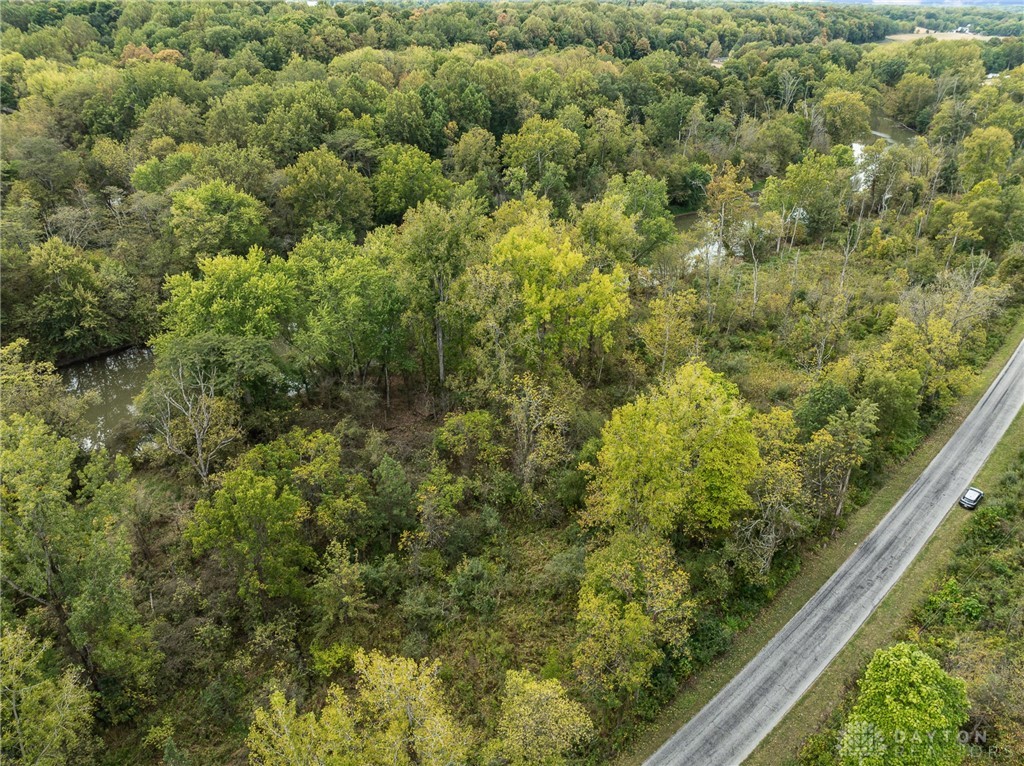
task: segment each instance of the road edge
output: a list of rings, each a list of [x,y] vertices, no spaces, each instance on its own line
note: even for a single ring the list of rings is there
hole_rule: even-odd
[[[910,625],[912,614],[935,585],[935,579],[943,574],[952,558],[955,546],[963,539],[963,533],[971,514],[958,506],[954,506],[907,569],[874,610],[809,688],[743,762],[743,766],[778,766],[794,760],[808,737],[818,731],[842,701],[850,684],[859,678],[875,650],[897,642]],[[1024,413],[1022,408],[974,478],[981,484],[994,482],[1006,469],[1005,462],[1019,454],[1024,447]],[[814,716],[815,721],[809,725],[799,720],[802,715]],[[817,709],[807,710],[816,703]]]
[[[887,514],[939,452],[986,392],[1024,338],[1024,313],[1008,330],[1002,343],[972,380],[970,388],[947,415],[903,463],[893,468],[891,476],[873,492],[869,501],[851,513],[842,532],[826,544],[806,554],[800,573],[789,582],[734,639],[730,649],[699,672],[684,681],[675,699],[635,737],[629,750],[610,760],[611,766],[640,766],[726,686],[789,621],[835,572]],[[885,596],[890,597],[907,571]],[[914,561],[921,558],[926,546]]]

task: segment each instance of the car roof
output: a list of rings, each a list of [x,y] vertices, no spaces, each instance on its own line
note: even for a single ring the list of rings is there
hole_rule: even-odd
[[[964,497],[971,496],[980,496],[984,493],[981,490],[974,487],[970,487],[965,493]]]

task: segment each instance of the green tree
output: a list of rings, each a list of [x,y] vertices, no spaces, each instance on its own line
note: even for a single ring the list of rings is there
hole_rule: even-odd
[[[800,537],[807,527],[806,508],[803,485],[803,469],[799,431],[791,410],[774,408],[767,413],[759,414],[754,417],[753,423],[762,459],[759,471],[749,486],[754,508],[735,524],[734,542],[740,554],[740,565],[752,580],[760,580],[768,574],[775,556],[783,546]]]
[[[624,212],[628,215],[638,215],[636,229],[642,240],[637,257],[644,260],[660,247],[673,241],[676,231],[672,215],[669,209],[668,188],[666,179],[656,178],[642,171],[636,170],[625,176],[614,176],[609,182],[606,194],[614,196],[622,193],[625,200]]]
[[[93,691],[102,695],[106,715],[116,722],[133,713],[136,705],[146,701],[159,655],[132,599],[132,584],[129,573],[130,550],[123,521],[125,508],[131,504],[132,487],[125,478],[129,466],[123,457],[112,464],[103,451],[96,453],[77,476],[74,467],[80,451],[70,440],[57,436],[36,416],[10,415],[0,423],[0,453],[5,467],[0,490],[5,512],[0,551],[5,589],[11,596],[11,607],[20,611],[29,605],[44,609],[68,658],[82,667]]]
[[[195,153],[188,151],[179,151],[164,157],[153,157],[136,165],[131,175],[131,184],[138,190],[153,193],[164,191],[172,184],[182,179],[192,168],[195,161]]]
[[[650,620],[660,647],[675,658],[687,655],[686,645],[697,604],[690,596],[689,576],[678,564],[671,544],[655,535],[640,535],[620,530],[614,534],[608,544],[587,557],[585,574],[581,588],[581,604],[588,591],[603,597],[611,597],[625,604],[639,604],[645,616]]]
[[[187,534],[197,554],[213,552],[222,564],[232,572],[239,596],[257,611],[269,607],[269,599],[277,597],[302,598],[304,590],[302,569],[313,561],[313,552],[302,539],[302,522],[308,511],[300,499],[290,488],[278,489],[274,480],[246,468],[239,468],[221,475],[219,487],[211,500],[200,500],[197,504]]]
[[[628,311],[627,278],[621,267],[615,266],[608,275],[590,265],[583,254],[574,249],[568,237],[561,234],[544,219],[535,218],[513,227],[494,245],[491,262],[497,267],[508,271],[512,275],[520,299],[522,328],[517,337],[529,340],[529,346],[522,350],[532,364],[574,363],[592,343],[607,352],[613,347],[616,327]]]
[[[79,397],[68,392],[66,384],[51,363],[31,361],[25,358],[28,342],[22,337],[0,348],[0,389],[3,393],[3,409],[5,415],[19,414],[39,417],[60,436],[78,436],[86,409],[98,400],[98,394],[91,392]]]
[[[850,413],[845,407],[829,417],[827,426],[813,434],[804,448],[803,462],[804,472],[804,486],[819,522],[841,516],[848,493],[853,470],[863,463],[871,448],[871,437],[876,433],[879,407],[873,402],[865,399]]]
[[[362,578],[362,567],[352,557],[347,548],[337,541],[332,541],[328,546],[321,569],[311,589],[314,609],[318,617],[317,634],[322,637],[341,628],[348,627],[372,614],[373,606],[365,594]]]
[[[506,168],[505,178],[509,188],[521,195],[531,189],[542,196],[556,197],[565,191],[568,175],[575,165],[581,148],[579,138],[571,131],[554,120],[546,120],[538,116],[533,116],[524,123],[518,133],[505,135],[501,147]]]
[[[396,222],[401,220],[407,211],[425,201],[444,202],[451,196],[452,184],[444,177],[440,161],[431,159],[429,155],[417,148],[399,144],[393,144],[384,148],[379,155],[379,168],[372,178],[378,217],[382,222]]]
[[[936,82],[926,74],[918,72],[910,72],[903,76],[888,95],[887,111],[904,124],[920,132],[924,132],[928,127],[938,100],[936,96]]]
[[[707,166],[687,159],[683,153],[676,153],[666,157],[656,164],[657,174],[666,184],[669,202],[685,211],[697,210],[704,201],[706,188],[713,178]]]
[[[113,93],[109,95],[99,88],[85,104],[82,117],[91,122],[90,133],[108,133],[118,139],[124,138],[135,123],[138,115],[144,114],[149,105],[165,94],[176,97],[187,105],[203,100],[204,87],[195,80],[190,72],[167,61],[138,61],[133,65],[125,68]]]
[[[689,116],[692,109],[697,103],[697,99],[682,92],[675,92],[662,100],[645,108],[644,111],[646,116],[645,127],[654,143],[666,146],[675,143],[681,143],[688,137],[690,124]]]
[[[86,252],[54,236],[42,244],[33,246],[24,254],[5,252],[4,266],[5,296],[5,334],[22,335],[28,338],[36,355],[65,359],[89,355],[121,346],[142,336],[147,328],[143,308],[125,265],[99,252]]]
[[[501,165],[496,141],[493,135],[484,128],[476,127],[466,132],[450,150],[453,180],[460,183],[473,182],[479,195],[487,199],[492,199],[500,189]]]
[[[913,644],[903,642],[876,651],[859,685],[859,692],[842,737],[840,756],[844,764],[863,766],[953,766],[962,762],[964,753],[958,738],[959,728],[967,719],[969,706],[964,682],[947,674],[938,663]]]
[[[751,180],[739,176],[740,168],[726,162],[725,167],[707,184],[705,206],[701,214],[702,223],[712,234],[713,240],[723,251],[735,241],[738,232],[745,228],[753,212],[753,205],[748,193],[752,185]]]
[[[994,126],[974,129],[964,140],[958,161],[959,170],[964,189],[968,191],[981,181],[1002,178],[1009,166],[1014,146],[1013,134],[1003,128]]]
[[[443,391],[446,384],[447,308],[454,282],[465,269],[481,241],[483,217],[477,205],[472,202],[462,202],[450,208],[428,201],[409,214],[402,228],[398,246],[402,266],[410,282],[413,307],[431,325],[440,385]]]
[[[749,148],[744,160],[747,165],[765,175],[779,174],[790,164],[798,159],[807,144],[805,119],[796,113],[777,113],[762,123],[756,135],[752,137]]]
[[[901,318],[890,328],[890,338],[883,351],[891,350],[893,357],[909,359],[922,348],[926,351],[918,357],[918,369],[922,382],[923,413],[930,416],[943,413],[966,388],[970,375],[962,360],[965,335],[958,328],[965,330],[995,312],[995,306],[1003,300],[1006,294],[1001,288],[992,286],[990,293],[986,286],[979,286],[959,296],[960,304],[946,304],[944,311],[937,311],[926,318],[918,317],[913,329]]]
[[[312,279],[312,285],[305,286],[311,305],[303,329],[296,333],[295,346],[303,353],[311,367],[329,374],[341,374],[360,384],[365,383],[373,367],[377,366],[384,379],[386,397],[390,404],[390,374],[402,367],[405,360],[406,336],[403,317],[408,307],[408,298],[401,286],[396,284],[395,273],[370,256],[361,253],[347,258],[336,259]]]
[[[294,429],[270,442],[253,447],[236,461],[236,466],[273,478],[280,492],[294,492],[309,509],[319,531],[328,537],[348,540],[361,549],[375,535],[380,525],[367,508],[369,485],[363,474],[346,469],[343,463],[343,448],[338,434]]]
[[[895,455],[906,455],[915,445],[920,435],[921,375],[914,367],[905,364],[895,365],[892,359],[875,358],[866,362],[860,392],[876,404],[881,416],[878,426],[878,447]]]
[[[254,766],[360,766],[365,763],[362,744],[356,734],[354,715],[348,700],[340,688],[332,685],[326,702],[319,715],[312,713],[298,714],[294,700],[289,700],[279,688],[271,692],[267,706],[255,708],[246,743],[249,751],[249,763]]]
[[[372,507],[377,515],[384,520],[384,526],[388,534],[388,544],[392,543],[396,532],[411,526],[410,518],[413,500],[413,489],[406,472],[401,463],[385,453],[373,471],[374,494],[371,500]]]
[[[734,517],[752,503],[746,487],[757,471],[760,460],[747,407],[739,400],[736,387],[698,361],[683,366],[655,391],[615,410],[605,427],[583,523],[667,535],[679,528],[692,538],[705,539],[729,527]]]
[[[10,167],[19,179],[28,183],[33,198],[52,204],[58,202],[72,185],[79,172],[80,161],[74,152],[68,151],[52,138],[41,136],[27,136],[11,143],[9,149]]]
[[[198,140],[200,136],[200,122],[198,109],[184,102],[176,96],[165,94],[154,99],[143,112],[135,129],[132,138],[143,146],[160,137],[165,136],[172,138],[179,144]]]
[[[694,328],[694,319],[698,303],[697,295],[692,289],[669,294],[665,297],[652,300],[649,306],[650,316],[637,326],[637,333],[659,374],[663,375],[690,360],[697,352],[698,342]]]
[[[266,224],[269,212],[262,203],[228,183],[215,179],[197,187],[175,193],[172,197],[170,225],[180,247],[190,255],[202,254],[215,255],[222,252],[242,254],[254,245],[264,244],[268,235]]]
[[[394,90],[388,96],[383,105],[383,109],[378,118],[379,132],[387,144],[402,143],[420,147],[430,152],[434,138],[425,109],[424,101],[418,92],[411,90]]]
[[[0,682],[0,752],[5,762],[19,766],[68,766],[90,762],[93,701],[87,689],[81,684],[78,670],[71,667],[59,675],[46,672],[44,658],[50,644],[35,640],[24,627],[7,624],[0,638],[0,667],[4,668]]]
[[[715,308],[712,275],[714,264],[724,257],[737,240],[745,231],[754,212],[753,204],[748,193],[752,185],[750,180],[739,176],[740,168],[727,161],[722,170],[707,183],[704,209],[700,213],[698,228],[707,239],[696,252],[703,266],[704,278],[703,296],[709,322],[713,319]]]
[[[811,434],[826,426],[829,418],[843,408],[852,409],[854,402],[847,387],[830,379],[823,379],[797,400],[793,415],[795,423],[799,427],[804,439],[809,438]]]
[[[318,225],[333,224],[340,230],[361,233],[369,227],[374,209],[370,183],[363,175],[325,148],[301,154],[296,163],[284,171],[288,182],[281,192],[281,198],[290,205],[300,226],[304,229],[310,229]]]
[[[584,204],[580,210],[575,222],[582,238],[587,252],[596,263],[604,265],[616,263],[628,263],[638,257],[641,247],[642,239],[637,230],[640,215],[626,213],[625,198],[620,194],[616,195],[606,194],[603,198]]]
[[[634,602],[624,602],[612,595],[600,594],[588,589],[580,592],[577,616],[577,644],[573,663],[580,680],[607,708],[614,708],[638,693],[649,683],[652,670],[664,657],[658,648],[654,623],[644,612],[641,604]]]
[[[504,396],[509,424],[514,440],[513,461],[516,471],[528,493],[532,493],[555,469],[566,464],[570,456],[566,436],[569,427],[572,409],[571,390],[556,390],[528,373],[514,378]]]
[[[476,391],[486,397],[500,395],[504,388],[524,365],[523,350],[531,347],[531,339],[519,336],[523,329],[521,300],[514,276],[506,270],[490,264],[479,263],[469,267],[453,287],[449,316],[457,318],[471,341],[466,346],[465,374],[457,380],[462,387]]]
[[[247,742],[250,752],[250,763],[256,766],[411,766],[461,766],[468,761],[468,731],[458,724],[447,709],[437,677],[440,664],[397,657],[388,657],[376,651],[366,652],[360,649],[353,657],[358,680],[354,704],[337,685],[330,687],[325,704],[318,715],[312,712],[299,714],[294,700],[289,701],[279,689],[271,693],[267,706],[256,709]]]
[[[358,697],[364,728],[367,757],[372,764],[439,766],[457,766],[466,762],[469,750],[469,732],[459,725],[446,707],[438,679],[439,663],[386,656],[376,651],[366,652],[359,650],[353,659],[358,676]]]
[[[870,128],[870,110],[859,93],[846,90],[830,90],[820,101],[819,106],[824,114],[825,127],[833,143],[840,144],[847,144],[856,139],[866,136]]]
[[[841,220],[850,188],[848,170],[839,166],[834,156],[818,154],[812,151],[799,162],[788,166],[783,180],[773,178],[769,179],[760,198],[762,207],[779,213],[784,221],[789,220],[803,224],[810,237],[819,239],[831,233]]]
[[[567,754],[576,746],[588,740],[593,733],[594,727],[584,707],[568,698],[561,684],[556,680],[537,680],[530,672],[509,670],[506,674],[505,685],[498,722],[497,751],[514,766],[526,766],[537,764],[544,766],[559,766],[567,762]]]
[[[256,146],[240,148],[232,144],[217,143],[206,145],[196,154],[190,172],[201,181],[209,181],[220,179],[235,186],[242,191],[256,198],[267,202],[272,199],[272,190],[276,185],[271,182],[271,177],[275,170],[275,164],[267,152],[261,147]]]
[[[642,145],[643,134],[638,126],[629,122],[621,111],[604,108],[597,108],[589,115],[586,132],[582,147],[583,161],[594,171],[604,171],[609,172],[622,171],[628,164],[632,154]]]
[[[339,110],[337,101],[326,82],[300,82],[294,86],[295,97],[270,108],[263,125],[253,123],[252,119],[247,120],[246,132],[252,141],[265,147],[269,154],[284,164],[290,163],[301,154],[315,149],[336,126]]]
[[[1011,240],[1019,226],[1014,226],[1014,219],[1018,217],[1021,206],[1016,186],[1008,185],[1004,188],[995,178],[988,178],[977,183],[960,198],[961,209],[954,212],[950,226],[943,237],[951,247],[956,243],[960,243],[960,250],[972,253],[983,247],[994,253],[999,251],[1001,244]],[[963,258],[963,252],[957,254],[951,248],[947,264]]]
[[[224,335],[259,337],[271,339],[281,335],[288,325],[297,298],[295,285],[282,259],[275,257],[268,259],[262,249],[253,246],[245,256],[223,255],[201,259],[199,263],[200,280],[185,272],[167,278],[165,286],[170,297],[162,307],[164,327],[173,336],[194,336],[208,332]]]

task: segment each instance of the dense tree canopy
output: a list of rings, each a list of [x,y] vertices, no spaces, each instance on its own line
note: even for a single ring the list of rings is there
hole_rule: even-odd
[[[1024,22],[995,8],[574,3],[327,3],[73,0],[6,3],[0,39],[2,390],[3,757],[16,763],[507,764],[605,763],[798,572],[805,551],[827,543],[881,480],[958,402],[1024,307]],[[958,686],[914,653],[879,661],[856,715],[879,727],[877,681],[900,692],[907,725],[960,725]],[[120,348],[149,346],[143,383],[79,395],[65,390],[78,373],[53,367],[105,354],[116,374]],[[889,34],[968,25],[981,35],[882,43]],[[104,438],[90,429],[133,396]],[[924,713],[909,703],[937,689],[943,690]]]
[[[738,401],[736,388],[701,363],[690,363],[679,368],[659,390],[617,410],[605,426],[586,517],[590,524],[667,535],[679,530],[699,539],[729,528],[734,516],[751,503],[745,487],[758,468],[760,460],[747,409]]]
[[[960,764],[964,753],[959,738],[959,727],[966,719],[968,704],[964,681],[949,676],[936,661],[911,644],[899,643],[875,653],[860,684],[860,691],[842,741],[842,763],[875,764],[881,766],[892,764]]]

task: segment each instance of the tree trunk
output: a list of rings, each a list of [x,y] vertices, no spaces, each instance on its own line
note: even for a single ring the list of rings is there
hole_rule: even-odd
[[[440,318],[435,318],[435,331],[439,370],[439,380],[442,390],[445,386],[446,379],[444,355],[444,333]]]

